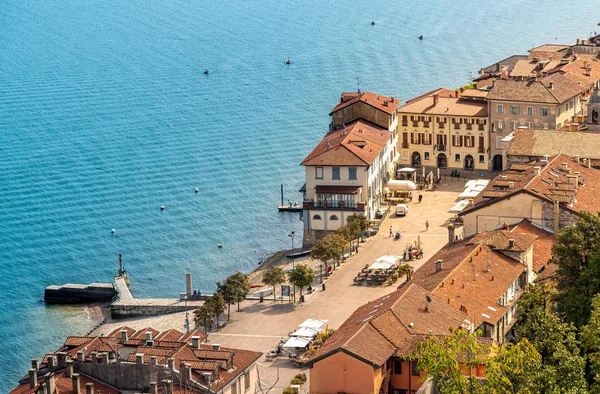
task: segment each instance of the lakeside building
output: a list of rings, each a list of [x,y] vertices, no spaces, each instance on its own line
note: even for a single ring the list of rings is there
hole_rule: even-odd
[[[400,101],[392,97],[381,96],[370,92],[358,93],[343,93],[340,102],[331,113],[332,118],[331,129],[301,163],[305,168],[305,184],[301,190],[303,194],[304,245],[311,245],[331,231],[335,231],[346,223],[347,217],[355,213],[360,213],[372,220],[380,208],[383,197],[383,188],[395,166],[397,154],[396,145],[397,122],[396,109]]]
[[[496,80],[487,96],[490,131],[490,156],[492,160],[492,170],[506,170],[506,158],[503,151],[502,139],[519,127],[547,129],[556,129],[573,120],[574,116],[583,114],[582,94],[585,88],[561,74],[553,74],[544,78],[527,80]]]
[[[398,108],[399,130],[398,149],[400,153],[399,164],[414,167],[426,166],[432,168],[465,170],[469,171],[478,170],[489,170],[489,157],[488,106],[485,100],[486,92],[473,89],[468,89],[461,92],[448,89],[440,88],[410,100]]]
[[[449,328],[459,328],[472,332],[480,329],[483,335],[479,340],[490,345],[506,342],[518,315],[517,302],[527,284],[534,280],[545,267],[549,259],[553,236],[525,221],[510,229],[484,232],[468,239],[460,240],[453,225],[449,227],[448,244],[418,269],[394,293],[370,302],[356,310],[310,359],[310,392],[315,394],[342,392],[367,393],[415,393],[423,384],[423,376],[416,368],[418,361],[411,357],[416,345],[432,335],[449,335]],[[471,371],[475,376],[485,377],[485,367],[479,366]]]
[[[472,236],[480,232],[502,228],[506,223],[513,225],[526,219],[540,227],[556,234],[558,230],[577,221],[579,211],[598,212],[600,208],[600,200],[597,192],[600,187],[600,171],[591,167],[590,161],[559,154],[551,157],[520,164],[512,164],[510,168],[497,176],[485,187],[466,209],[458,214],[462,219],[465,237]]]
[[[93,337],[69,336],[56,353],[46,355],[40,363],[38,359],[32,359],[32,369],[9,394],[55,393],[92,394],[144,393],[159,394],[196,393],[208,394],[215,393],[236,394],[251,389],[255,390],[258,384],[258,373],[256,363],[262,353],[244,350],[223,348],[216,344],[211,346],[201,344],[206,335],[196,330],[185,334],[173,329],[161,333],[149,327],[138,331],[125,326],[115,330],[106,336]]]

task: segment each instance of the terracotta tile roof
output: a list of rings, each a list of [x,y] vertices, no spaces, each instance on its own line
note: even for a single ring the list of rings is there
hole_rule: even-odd
[[[560,72],[564,74],[566,78],[578,83],[585,87],[591,86],[600,79],[600,62],[581,58],[578,59],[560,68]]]
[[[80,373],[80,392],[84,394],[87,383],[94,383],[94,394],[119,394],[120,391],[108,385],[104,384],[97,380],[91,378]],[[72,387],[72,380],[66,376],[65,371],[55,374],[55,379],[56,393],[61,394],[73,394]],[[33,394],[37,393],[41,384],[45,382],[46,378],[40,377],[38,380],[38,386],[35,388],[30,388],[28,381],[18,386],[8,394]]]
[[[398,109],[398,114],[407,113],[458,116],[483,117],[487,117],[487,103],[484,101],[477,101],[453,97],[447,97],[441,96],[437,93],[423,95],[409,101]],[[437,104],[435,104],[434,94],[438,95]]]
[[[174,329],[171,329],[166,331],[162,332],[156,336],[155,340],[174,341],[176,341],[180,339],[183,335],[183,333],[179,331]]]
[[[329,132],[303,161],[300,165],[309,166],[319,165],[366,166],[372,164],[384,147],[391,139],[391,132],[383,128],[362,120],[358,120],[349,124],[342,128]]]
[[[120,340],[121,334],[121,330],[126,330],[129,338],[137,331],[127,326],[120,326],[122,327],[117,328],[111,332],[106,336],[111,337],[119,338]]]
[[[515,129],[513,132],[514,137],[507,153],[510,156],[519,156],[542,157],[545,155],[555,155],[561,153],[573,157],[578,154],[582,158],[600,159],[600,150],[596,147],[600,146],[600,134],[587,132],[572,132],[536,129]]]
[[[526,77],[524,78],[532,77],[536,77],[540,76],[542,72],[548,72],[558,66],[560,62],[556,60],[552,61],[534,61],[530,59],[524,59],[518,61],[509,75],[513,78]]]
[[[511,230],[511,233],[521,233],[536,236],[533,246],[533,259],[532,264],[534,271],[539,272],[546,266],[552,257],[552,253],[551,249],[554,242],[553,234],[532,224],[532,223],[526,220],[524,220]]]
[[[179,360],[180,367],[183,364],[189,364],[192,368],[193,370],[206,371],[213,371],[215,370],[223,364],[220,362],[213,361],[185,360]]]
[[[206,338],[206,334],[196,329],[195,329],[185,334],[178,340],[188,342],[192,343],[191,342],[191,337],[196,336],[200,337],[200,342],[204,342]]]
[[[547,165],[542,166],[539,176],[534,166],[541,166],[541,162],[537,160],[528,163],[529,169],[524,171],[512,169],[503,172],[494,178],[478,196],[474,198],[473,203],[457,215],[461,216],[465,215],[519,193],[525,192],[548,202],[559,200],[561,208],[575,212],[583,211],[596,212],[600,210],[600,198],[596,192],[600,186],[600,171],[590,168],[563,154],[549,158]],[[496,182],[509,180],[502,177],[510,177],[516,180],[513,188],[501,188],[505,194],[496,198],[486,198],[486,191],[499,190]],[[579,172],[579,180],[577,188],[570,184],[567,177],[571,173]],[[561,167],[563,163],[567,164],[569,171],[564,171]],[[519,168],[525,168],[521,164]]]
[[[517,252],[521,253],[527,251],[534,243],[537,238],[537,235],[520,232],[514,232],[503,230],[494,231],[482,232],[476,235],[471,239],[471,243],[476,244],[483,243],[496,251]],[[510,240],[514,243],[511,245]]]
[[[425,309],[427,292],[422,288],[412,283],[406,283],[397,290],[389,295],[370,302],[357,309],[311,358],[311,362],[316,362],[332,353],[339,351],[344,351],[375,366],[380,366],[393,355],[408,355],[414,349],[414,345],[423,339],[422,335],[435,334],[447,334],[449,327],[459,327],[465,318],[466,314],[448,305],[437,297],[432,297],[427,310]]]
[[[488,100],[519,101],[525,102],[540,103],[559,104],[564,102],[582,92],[585,88],[563,76],[556,73],[537,80],[526,80],[522,81],[508,80],[496,80],[486,99]],[[549,87],[551,81],[554,87]]]
[[[129,337],[131,339],[145,339],[145,335],[148,331],[152,334],[152,338],[156,338],[154,337],[160,332],[150,327],[146,327],[145,329],[137,330],[134,334]]]
[[[489,74],[491,74],[503,71],[500,66],[508,72],[512,71],[513,68],[517,61],[527,58],[527,55],[513,55],[489,66],[483,68],[482,71],[484,73],[484,77],[489,77]]]
[[[342,109],[350,106],[358,102],[363,102],[373,107],[390,115],[393,114],[400,103],[400,100],[391,97],[380,95],[370,92],[365,92],[361,93],[343,93],[342,96],[342,101],[331,111],[330,116]]]
[[[64,346],[69,347],[75,347],[80,346],[91,341],[93,338],[88,337],[76,336],[68,336],[64,344]]]
[[[475,89],[464,89],[460,94],[461,97],[483,98],[487,97],[488,91],[481,90]]]
[[[232,354],[232,350],[226,350],[222,348],[222,350],[213,350],[210,346],[206,346],[202,345],[200,349],[193,349],[193,354],[199,359],[225,360],[231,359]]]
[[[415,272],[412,281],[459,310],[465,311],[470,319],[476,319],[472,322],[476,328],[483,322],[494,324],[505,314],[506,308],[497,303],[506,291],[519,277],[526,269],[525,265],[508,257],[486,244],[486,242],[498,242],[503,245],[504,234],[495,234],[499,232],[489,232],[482,236],[478,236],[448,245],[443,248]],[[523,234],[519,235],[512,236],[525,246],[531,241],[531,236]],[[436,263],[439,259],[443,261],[443,268],[436,272]]]

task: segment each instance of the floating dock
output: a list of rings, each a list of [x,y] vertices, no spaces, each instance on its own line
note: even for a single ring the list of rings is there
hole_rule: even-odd
[[[281,205],[278,207],[278,211],[281,212],[302,212],[303,208],[301,205],[291,206],[287,205]]]
[[[112,283],[92,283],[88,285],[76,284],[66,284],[62,286],[53,285],[46,287],[44,295],[44,301],[49,304],[77,304],[101,302],[111,302],[117,293]]]

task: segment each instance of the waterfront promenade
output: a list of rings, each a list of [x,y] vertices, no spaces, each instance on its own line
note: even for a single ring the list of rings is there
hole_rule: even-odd
[[[328,319],[330,328],[337,328],[362,304],[394,291],[401,282],[392,285],[374,286],[353,286],[353,279],[362,267],[384,254],[401,255],[406,243],[415,241],[418,234],[424,246],[424,258],[411,262],[411,266],[417,269],[447,243],[447,219],[454,215],[447,211],[455,204],[458,194],[463,191],[464,181],[443,180],[437,191],[423,193],[423,202],[409,204],[409,214],[405,217],[388,216],[383,223],[379,233],[362,244],[359,253],[352,256],[335,271],[326,282],[326,290],[315,292],[306,298],[305,303],[294,305],[265,299],[264,304],[249,299],[241,304],[241,311],[235,313],[236,307],[232,306],[231,321],[218,331],[209,333],[208,338],[209,343],[218,343],[224,346],[265,352],[276,347],[280,337],[284,337],[306,318]],[[105,334],[120,326],[125,325],[137,329],[152,327],[160,331],[173,328],[184,331],[185,312],[144,318],[109,320],[97,329],[96,334]],[[268,366],[280,366],[280,378],[276,387],[287,387],[289,380],[300,370],[293,368],[287,359],[281,358],[270,364],[266,364],[260,380],[268,387],[276,381],[277,369]],[[389,237],[389,226],[403,234],[401,240],[397,241]],[[429,230],[425,231],[425,220],[430,222]],[[189,319],[193,320],[193,313],[189,312]],[[418,191],[413,197],[417,202]]]

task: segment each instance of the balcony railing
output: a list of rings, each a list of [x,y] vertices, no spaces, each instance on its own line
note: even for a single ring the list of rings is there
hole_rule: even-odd
[[[350,209],[365,210],[366,202],[342,201],[331,202],[321,201],[316,202],[312,201],[303,201],[303,208],[311,208],[334,209]]]
[[[485,153],[485,148],[481,147],[478,147],[478,153]]]

